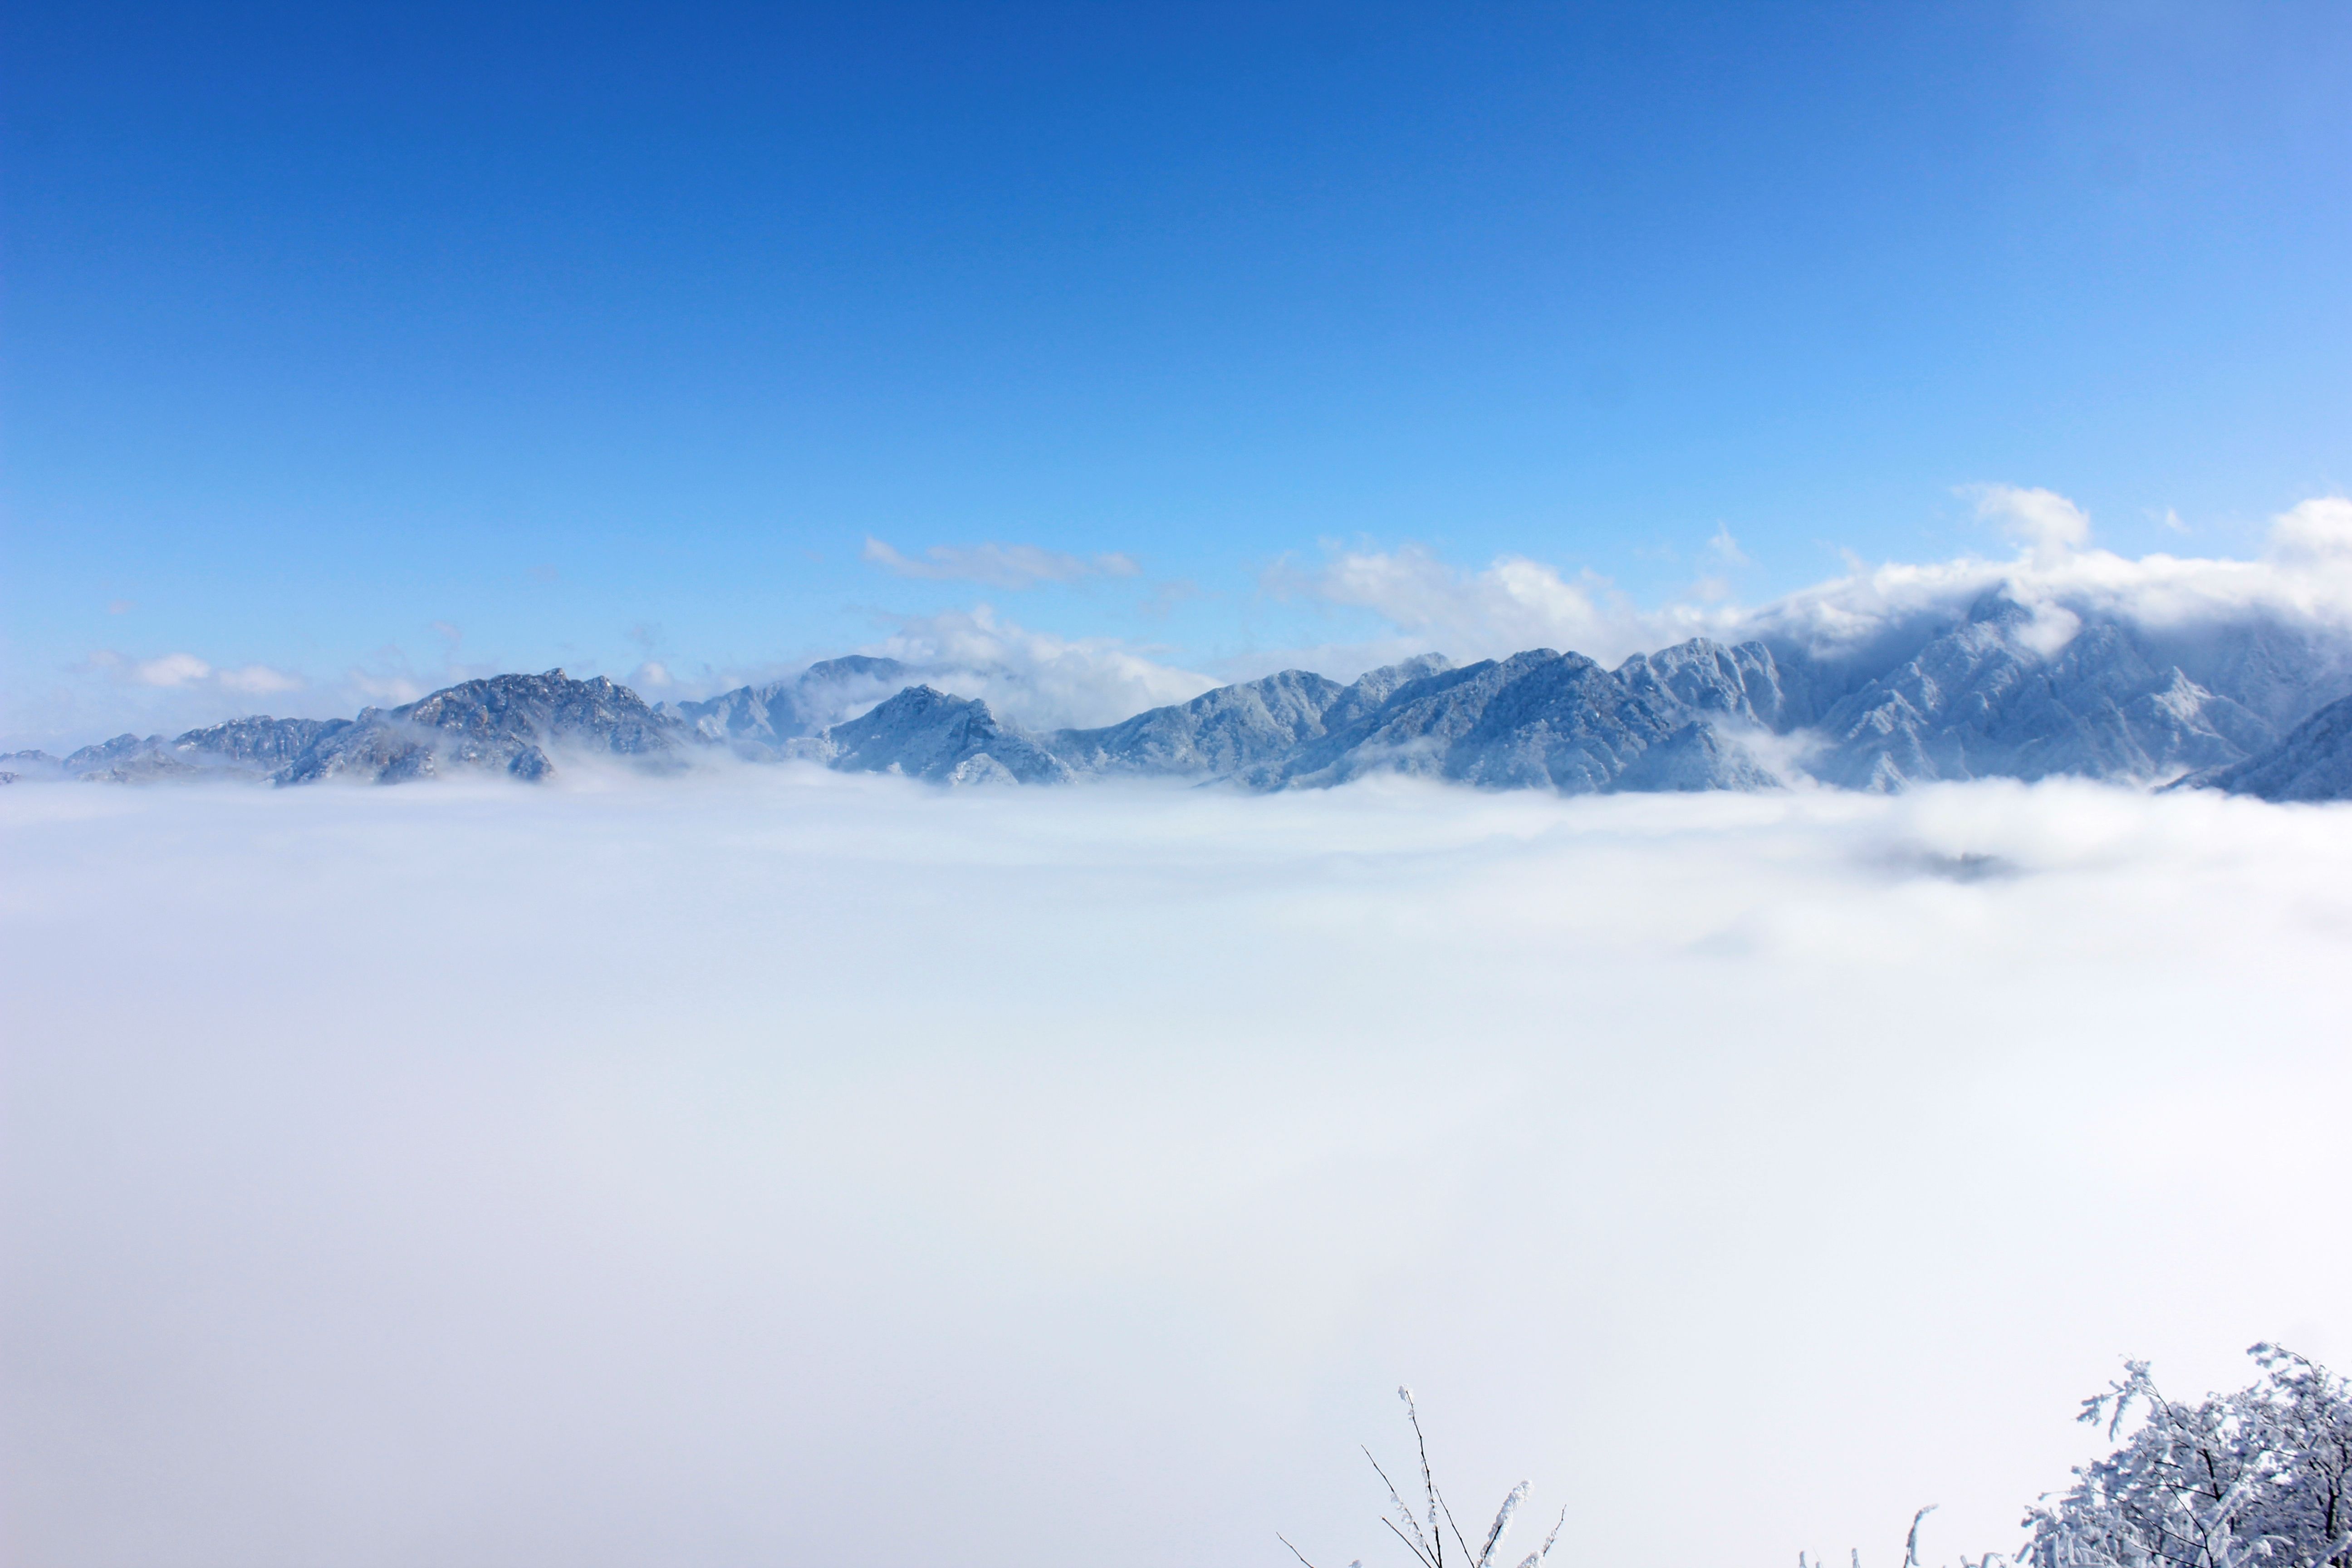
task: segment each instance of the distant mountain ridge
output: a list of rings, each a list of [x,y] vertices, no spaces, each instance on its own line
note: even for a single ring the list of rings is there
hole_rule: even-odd
[[[369,708],[352,720],[245,718],[185,732],[172,740],[125,734],[57,759],[23,752],[11,758],[17,773],[109,783],[243,776],[287,785],[339,778],[384,784],[432,777],[453,770],[501,772],[521,780],[540,780],[555,768],[549,751],[604,754],[656,765],[681,763],[691,731],[680,720],[651,709],[635,693],[604,678],[573,681],[560,668],[537,676],[512,674],[467,681],[389,710]]]
[[[899,661],[854,655],[702,700],[653,706],[609,679],[572,680],[561,670],[467,681],[392,710],[367,709],[352,720],[241,718],[175,737],[122,735],[57,760],[37,752],[0,758],[0,774],[127,783],[240,775],[292,786],[339,778],[388,784],[470,770],[535,780],[582,756],[669,769],[717,750],[755,762],[794,760],[948,784],[1058,784],[1106,776],[1220,781],[1255,790],[1325,787],[1382,773],[1564,794],[1762,789],[1801,776],[1845,788],[1886,791],[1939,779],[2072,776],[2237,790],[2279,799],[2352,798],[2352,649],[2344,639],[2269,622],[2168,631],[2027,604],[1996,589],[1956,614],[1856,649],[1824,652],[1781,634],[1728,645],[1703,637],[1628,658],[1612,670],[1577,653],[1538,648],[1461,667],[1432,653],[1342,682],[1296,668],[1215,689],[1104,727],[1031,732],[1002,721],[983,701],[934,689]]]

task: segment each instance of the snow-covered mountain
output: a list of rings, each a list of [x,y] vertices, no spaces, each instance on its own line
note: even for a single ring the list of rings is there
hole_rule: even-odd
[[[1611,672],[1582,656],[1539,649],[1424,676],[1399,687],[1360,717],[1276,759],[1240,770],[1238,781],[1257,788],[1328,786],[1375,773],[1407,773],[1493,787],[1550,787],[1564,793],[1763,787],[1774,780],[1729,737],[1732,726],[1756,727],[1756,716],[1736,681],[1694,679],[1693,688],[1710,706],[1687,701],[1659,676],[1661,668],[1679,674],[1736,667],[1743,658],[1770,662],[1761,647],[1734,651],[1701,641]]]
[[[667,767],[714,752],[955,783],[1056,784],[1087,777],[1153,776],[1274,790],[1326,786],[1380,773],[1570,793],[1765,788],[1801,774],[1841,787],[1887,791],[1937,779],[2070,775],[2159,785],[2175,780],[2288,799],[2347,798],[2352,781],[2352,638],[2274,617],[2167,624],[2085,611],[1996,588],[1951,611],[1875,626],[1839,643],[1776,628],[1736,646],[1699,637],[1606,668],[1579,654],[1540,648],[1458,668],[1436,653],[1374,670],[1348,685],[1298,669],[1216,689],[1105,727],[1027,733],[981,701],[908,681],[909,667],[861,655],[818,663],[793,679],[657,708],[604,679],[575,682],[560,671],[469,681],[392,710],[365,710],[354,720],[239,719],[175,738],[121,736],[58,760],[32,752],[0,758],[0,774],[124,782],[243,775],[293,785],[340,777],[389,783],[469,768],[539,779],[569,752]]]
[[[1150,710],[1118,724],[1098,729],[1056,731],[1042,738],[1046,746],[1076,773],[1232,776],[1290,754],[1302,745],[1361,721],[1403,685],[1454,668],[1442,655],[1431,654],[1369,672],[1349,686],[1305,670],[1287,670],[1254,681],[1213,689],[1187,702]]]
[[[2270,747],[2247,759],[2183,778],[2175,787],[2211,787],[2279,802],[2308,802],[2352,799],[2352,697],[2347,697],[2323,707]]]
[[[646,763],[676,763],[693,735],[682,721],[650,709],[635,693],[602,677],[575,681],[559,668],[538,676],[513,674],[467,681],[390,710],[370,708],[350,721],[247,717],[189,731],[175,738],[124,734],[57,759],[31,752],[3,759],[13,775],[120,783],[236,776],[296,785],[336,778],[393,784],[461,770],[501,772],[529,781],[545,776],[555,765],[549,752],[604,754]]]
[[[867,709],[907,686],[911,671],[898,660],[855,655],[815,663],[794,679],[738,688],[706,700],[659,705],[682,719],[704,739],[722,742],[751,760],[772,760],[787,754],[789,742],[812,736]]]
[[[982,700],[955,697],[919,684],[902,690],[861,717],[830,727],[803,754],[841,771],[898,773],[936,783],[961,784],[985,783],[1063,783],[1072,777],[1070,771],[1035,739],[999,724]]]
[[[1820,742],[1809,770],[1824,782],[1854,788],[1886,789],[1938,779],[2068,775],[2155,780],[2237,761],[2267,745],[2314,705],[2352,683],[2342,644],[2271,624],[2166,633],[2119,621],[2084,623],[2072,613],[1993,593],[1978,599],[1958,623],[1940,629],[1910,655],[1847,689],[1839,666],[1792,648],[1782,653],[1783,667],[1802,671],[1810,700],[1794,705],[1820,710],[1809,725]]]

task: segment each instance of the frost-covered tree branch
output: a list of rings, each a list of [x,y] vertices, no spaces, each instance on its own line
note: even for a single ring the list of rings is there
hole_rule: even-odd
[[[2146,1362],[2126,1363],[2126,1376],[2084,1404],[2081,1420],[2106,1423],[2110,1438],[2119,1435],[2130,1409],[2143,1407],[2146,1419],[2113,1455],[2076,1469],[2074,1487],[2032,1510],[2025,1521],[2032,1533],[2021,1555],[2034,1568],[2238,1568],[2259,1562],[2268,1568],[2352,1568],[2352,1394],[2344,1379],[2305,1358],[2266,1342],[2251,1348],[2263,1375],[2245,1388],[2191,1405],[2169,1401],[2158,1390]]]

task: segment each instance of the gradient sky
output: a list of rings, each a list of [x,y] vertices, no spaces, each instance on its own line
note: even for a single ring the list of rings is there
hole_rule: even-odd
[[[1027,626],[1132,641],[1200,670],[1347,635],[1358,621],[1263,586],[1269,565],[1344,542],[1418,543],[1468,567],[1510,552],[1603,574],[1645,604],[1684,593],[1719,530],[1738,539],[1737,592],[1751,600],[1829,574],[1844,548],[1874,559],[1941,557],[1995,544],[1956,486],[2044,485],[2083,502],[2113,548],[2246,554],[2269,514],[2351,481],[2352,10],[2341,5],[841,6],[120,5],[13,4],[1,34],[0,731],[46,738],[45,715],[96,713],[125,664],[184,651],[221,668],[263,663],[311,684],[245,707],[332,710],[343,672],[379,666],[731,671],[858,645],[907,616],[987,601]],[[870,558],[869,538],[919,563],[934,547],[1034,546],[1097,568],[1064,584],[908,576]]]

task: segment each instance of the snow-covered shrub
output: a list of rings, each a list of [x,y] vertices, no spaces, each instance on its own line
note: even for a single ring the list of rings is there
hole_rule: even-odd
[[[2352,1392],[2342,1378],[2303,1357],[2267,1343],[2250,1350],[2263,1374],[2247,1388],[2190,1405],[2170,1402],[2157,1390],[2145,1362],[2126,1363],[2126,1375],[2084,1405],[2083,1421],[2106,1420],[2113,1438],[2134,1404],[2145,1405],[2147,1418],[2114,1454],[2076,1470],[2074,1487],[2030,1511],[2025,1521],[2032,1532],[2021,1558],[2036,1568],[2352,1568]]]

